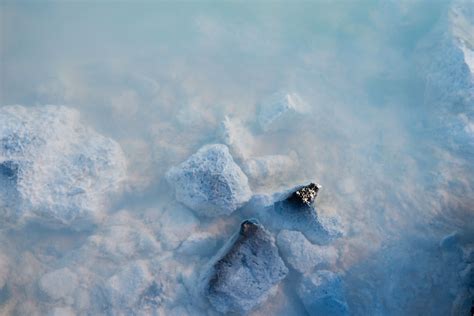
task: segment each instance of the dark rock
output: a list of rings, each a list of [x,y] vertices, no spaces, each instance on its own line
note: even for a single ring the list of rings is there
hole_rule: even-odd
[[[320,185],[313,183],[308,184],[310,185],[304,186],[294,192],[288,199],[288,200],[296,205],[300,205],[302,206],[306,205],[309,206],[313,204],[317,196],[318,192],[320,188]]]
[[[211,263],[212,267],[207,277],[206,295],[217,311],[225,313],[229,312],[246,313],[256,306],[264,302],[273,291],[281,280],[286,277],[288,270],[278,253],[273,237],[260,224],[252,220],[246,220],[241,225],[240,230],[219,253]]]
[[[249,208],[257,209],[259,213],[255,214],[266,226],[277,231],[285,229],[302,232],[310,242],[320,244],[325,244],[342,235],[340,224],[337,218],[318,213],[314,203],[321,186],[311,182],[308,186],[299,186],[284,192],[274,194],[270,196],[255,196],[249,205]]]

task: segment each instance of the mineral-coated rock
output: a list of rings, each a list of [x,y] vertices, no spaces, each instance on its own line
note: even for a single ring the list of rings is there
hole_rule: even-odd
[[[255,145],[253,136],[250,132],[243,124],[239,119],[232,119],[226,116],[221,124],[219,132],[222,140],[229,148],[234,158],[238,159],[243,160],[247,159],[251,154]]]
[[[157,222],[158,226],[156,229],[158,238],[162,244],[163,248],[167,250],[172,250],[176,248],[195,231],[199,224],[199,221],[191,210],[184,206],[176,202],[167,205]]]
[[[344,295],[342,281],[338,275],[326,270],[320,270],[312,275],[303,277],[297,289],[297,293],[310,316],[330,315],[338,316],[343,315],[348,315],[348,307]]]
[[[280,230],[284,229],[298,231],[302,232],[310,242],[320,244],[324,244],[342,235],[342,232],[340,224],[336,217],[328,216],[323,216],[317,212],[314,202],[320,187],[319,185],[312,183],[306,186],[299,186],[283,192],[279,192],[272,195],[262,195],[253,197],[246,209],[259,209],[257,215],[264,224],[275,230]]]
[[[295,168],[297,161],[296,155],[268,155],[266,156],[261,156],[248,159],[243,163],[243,170],[250,180],[257,184],[273,183],[287,176],[290,171]]]
[[[74,273],[67,268],[63,268],[58,270],[53,271],[46,274],[40,279],[39,284],[40,289],[49,299],[53,300],[57,300],[71,296],[74,292],[78,285],[78,279],[75,273]]]
[[[98,257],[119,262],[131,259],[141,255],[150,256],[157,253],[160,249],[160,245],[151,231],[142,223],[123,211],[110,217],[102,224],[101,228],[93,235],[88,238],[88,242],[85,245],[89,251],[97,253]]]
[[[262,131],[269,131],[287,129],[296,126],[298,121],[305,116],[303,114],[308,112],[308,105],[303,101],[299,95],[295,93],[279,92],[262,101],[258,115],[258,122]]]
[[[219,144],[204,146],[187,160],[179,165],[170,169],[167,175],[168,182],[174,187],[176,199],[195,211],[201,215],[211,217],[230,214],[250,199],[251,195],[247,177],[240,168],[234,161],[226,145]]]
[[[282,255],[285,260],[292,268],[301,273],[309,273],[317,267],[323,267],[327,268],[335,264],[338,256],[336,249],[331,246],[325,246],[313,245],[306,239],[302,233],[296,231],[282,230],[277,237],[277,244]]]
[[[110,305],[115,308],[130,308],[139,302],[142,297],[146,296],[147,297],[151,295],[147,291],[153,284],[153,278],[145,262],[141,261],[137,261],[128,265],[116,274],[107,280],[105,288]]]
[[[212,267],[207,275],[206,281],[207,283],[205,293],[216,310],[223,313],[232,312],[244,314],[265,301],[279,283],[287,275],[288,270],[278,253],[273,237],[263,227],[254,221],[247,220],[242,223],[239,231],[220,252],[212,262]]]
[[[77,111],[69,108],[58,106],[27,107],[17,106],[0,107],[0,216],[3,222],[15,223],[19,220],[33,220],[54,228],[69,227],[78,230],[88,228],[102,218],[108,193],[118,190],[125,176],[126,162],[120,146],[115,142],[82,125]]]

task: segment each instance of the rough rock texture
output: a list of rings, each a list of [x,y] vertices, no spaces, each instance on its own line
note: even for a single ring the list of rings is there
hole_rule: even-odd
[[[270,131],[286,129],[293,127],[303,117],[304,113],[308,113],[308,106],[297,93],[278,92],[264,100],[261,102],[257,120],[260,126],[263,131]]]
[[[309,315],[313,315],[317,316],[324,315],[349,315],[348,308],[344,295],[342,284],[342,280],[335,274],[326,270],[321,270],[310,276],[303,277],[297,289],[298,296],[299,296]]]
[[[474,35],[474,11],[471,1],[453,1],[450,7],[449,13],[441,18],[436,28],[423,40],[418,49],[418,57],[419,72],[425,80],[424,102],[431,109],[435,110],[445,129],[449,129],[450,134],[474,145],[474,110],[471,106],[474,102]]]
[[[118,190],[125,176],[126,162],[120,146],[114,141],[100,135],[94,131],[85,127],[80,122],[77,110],[59,106],[26,107],[18,106],[6,106],[0,108],[0,215],[3,221],[13,223],[25,219],[33,220],[52,227],[70,227],[77,230],[88,228],[102,218],[107,193]]]
[[[228,150],[227,146],[220,144],[208,145],[203,147],[184,162],[177,166],[170,169],[167,175],[168,182],[174,187],[177,200],[181,202],[201,215],[211,217],[230,214],[250,199],[251,195],[247,177],[240,168],[234,161]]]
[[[277,237],[277,244],[282,256],[288,264],[290,266],[297,271],[304,274],[312,272],[316,267],[321,268],[321,267],[328,268],[333,265],[334,265],[338,258],[338,254],[335,248],[331,246],[320,246],[311,244],[304,236],[302,233],[296,231],[282,230]]]
[[[312,183],[306,186],[299,186],[283,192],[279,192],[272,195],[262,195],[254,196],[246,209],[257,209],[258,211],[255,215],[266,225],[275,230],[283,230],[281,229],[293,230],[302,232],[307,239],[313,243],[321,244],[325,244],[342,235],[341,225],[336,217],[328,216],[318,213],[314,205],[314,201],[319,190],[320,186]]]
[[[228,245],[224,246],[214,260],[207,278],[206,294],[209,300],[216,310],[223,313],[232,312],[243,314],[265,301],[279,283],[287,275],[288,270],[278,253],[274,240],[268,232],[259,224],[250,220],[246,220],[241,225],[240,231],[229,241]]]

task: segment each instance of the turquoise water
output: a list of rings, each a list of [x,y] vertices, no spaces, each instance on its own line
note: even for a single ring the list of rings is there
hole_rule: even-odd
[[[83,124],[120,143],[129,164],[123,191],[104,210],[111,222],[120,210],[138,222],[133,229],[150,231],[161,247],[152,257],[134,255],[117,261],[100,259],[89,265],[70,258],[97,254],[85,246],[92,235],[102,236],[101,226],[91,232],[52,231],[35,225],[2,228],[5,261],[10,265],[5,276],[8,292],[0,295],[0,314],[47,313],[57,307],[85,315],[105,312],[93,298],[89,306],[77,303],[77,297],[51,302],[42,298],[35,287],[43,275],[60,267],[87,267],[90,282],[81,286],[90,294],[121,267],[135,260],[159,261],[171,271],[169,283],[184,283],[186,290],[168,290],[159,309],[142,311],[136,306],[107,312],[170,314],[172,310],[192,315],[211,313],[212,307],[195,303],[196,297],[183,279],[200,271],[213,252],[202,254],[188,262],[168,248],[159,223],[150,224],[146,219],[171,208],[175,196],[165,180],[165,172],[206,144],[223,142],[218,131],[225,116],[243,121],[253,140],[250,156],[282,155],[294,162],[283,174],[250,182],[253,193],[269,193],[314,180],[324,185],[316,203],[320,210],[339,216],[346,234],[334,243],[339,259],[331,268],[342,275],[348,307],[352,315],[456,315],[456,299],[469,288],[458,276],[467,264],[456,251],[447,251],[439,245],[443,237],[457,230],[462,248],[473,244],[473,134],[469,132],[473,110],[472,99],[451,97],[473,89],[456,83],[473,77],[466,63],[458,60],[455,53],[441,55],[451,31],[453,3],[446,1],[296,1],[220,2],[208,1],[151,2],[145,1],[61,2],[5,1],[0,3],[1,106],[19,104],[28,107],[58,104],[79,110]],[[282,130],[261,133],[257,121],[260,102],[277,91],[297,92],[310,108],[301,119],[284,121]],[[308,313],[296,294],[297,280],[288,278],[271,299],[251,313],[283,315]],[[244,215],[238,212],[227,218],[201,220],[196,230],[215,233],[218,246],[228,238]],[[466,14],[467,25],[474,26],[473,15]],[[472,3],[463,2],[467,12],[474,10]],[[170,221],[169,225],[178,229],[181,223]],[[472,294],[463,294],[466,302]]]

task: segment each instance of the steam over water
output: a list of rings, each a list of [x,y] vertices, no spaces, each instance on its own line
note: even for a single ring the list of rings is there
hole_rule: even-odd
[[[52,2],[8,1],[0,3],[0,146],[16,134],[21,148],[37,148],[25,155],[11,155],[5,146],[0,156],[0,315],[217,315],[219,310],[200,289],[208,265],[245,220],[258,215],[246,187],[228,190],[244,194],[231,211],[207,216],[179,198],[183,195],[166,174],[207,144],[226,144],[238,170],[227,159],[225,171],[238,180],[247,176],[251,195],[269,195],[312,182],[322,184],[315,203],[318,215],[337,220],[340,235],[328,244],[308,243],[321,257],[334,252],[334,259],[303,273],[291,265],[283,250],[279,230],[268,229],[290,271],[265,299],[249,311],[248,315],[314,315],[319,307],[308,305],[299,288],[322,268],[340,277],[340,289],[349,315],[469,315],[474,292],[474,7],[473,1],[356,1],[254,2],[118,2],[58,1]],[[277,112],[281,102],[290,104],[289,111]],[[82,191],[62,191],[64,187],[80,187]]]

